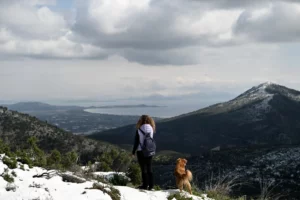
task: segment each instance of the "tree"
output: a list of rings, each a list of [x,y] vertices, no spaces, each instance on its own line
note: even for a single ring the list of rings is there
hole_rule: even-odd
[[[36,166],[44,167],[46,164],[46,160],[45,153],[38,147],[37,142],[37,138],[33,136],[29,138],[28,141],[30,147],[29,148],[29,156],[32,160],[33,158],[33,164]]]
[[[61,167],[60,163],[61,165],[61,154],[58,150],[54,149],[56,150],[52,150],[51,153],[47,159],[47,165],[50,167],[60,168]]]
[[[69,169],[77,163],[78,157],[77,153],[73,151],[71,152],[69,152],[64,155],[64,159],[62,161],[62,165],[64,169]]]

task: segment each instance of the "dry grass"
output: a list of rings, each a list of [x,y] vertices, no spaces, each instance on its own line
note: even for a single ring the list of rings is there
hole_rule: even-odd
[[[220,194],[226,196],[228,196],[234,188],[242,184],[238,179],[237,177],[232,177],[228,175],[230,174],[224,175],[223,176],[219,173],[215,178],[214,173],[211,174],[211,175],[205,183],[205,191],[209,193],[215,193]]]

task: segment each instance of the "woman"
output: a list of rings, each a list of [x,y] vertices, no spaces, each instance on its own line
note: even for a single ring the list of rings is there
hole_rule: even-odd
[[[132,151],[132,156],[134,157],[136,152],[137,152],[137,156],[138,162],[139,163],[142,175],[142,185],[137,188],[141,189],[145,189],[152,190],[154,185],[153,175],[152,168],[152,157],[154,156],[145,157],[143,153],[141,144],[143,144],[145,138],[145,134],[149,134],[152,139],[155,131],[155,123],[153,119],[150,116],[146,115],[142,115],[136,125],[136,132],[133,150]]]

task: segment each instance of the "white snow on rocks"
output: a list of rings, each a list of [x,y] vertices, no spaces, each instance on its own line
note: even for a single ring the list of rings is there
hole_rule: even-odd
[[[20,169],[20,163],[18,163],[19,167],[16,169],[10,169],[1,161],[4,155],[0,155],[0,175],[5,173],[5,168],[10,176],[13,171],[16,173],[17,177],[14,177],[14,183],[9,183],[0,176],[0,199],[11,200],[82,200],[111,200],[110,196],[102,191],[97,189],[86,189],[91,188],[96,181],[87,181],[83,183],[77,183],[63,182],[61,176],[55,174],[51,179],[41,178],[33,178],[34,175],[41,174],[47,171],[45,169],[37,167],[30,168],[26,165],[24,165],[24,170]],[[114,186],[114,188],[120,191],[121,196],[121,200],[167,200],[168,195],[180,192],[177,190],[146,191],[123,186]],[[190,197],[194,200],[212,200],[204,195],[201,197],[190,195],[186,193],[182,194]],[[111,172],[108,173],[100,172],[96,175],[101,175],[110,177],[115,173]],[[100,182],[99,184],[106,186],[109,191],[109,186]]]

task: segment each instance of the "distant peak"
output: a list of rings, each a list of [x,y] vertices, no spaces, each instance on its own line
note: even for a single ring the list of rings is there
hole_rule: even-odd
[[[263,87],[267,87],[272,85],[276,85],[276,84],[270,81],[262,83],[257,86],[258,88]]]

